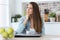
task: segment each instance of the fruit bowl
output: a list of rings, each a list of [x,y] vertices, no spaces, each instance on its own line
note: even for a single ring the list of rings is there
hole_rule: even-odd
[[[0,31],[0,38],[4,39],[5,40],[5,39],[8,40],[15,38],[14,37],[14,29],[12,27],[2,28],[1,26]]]

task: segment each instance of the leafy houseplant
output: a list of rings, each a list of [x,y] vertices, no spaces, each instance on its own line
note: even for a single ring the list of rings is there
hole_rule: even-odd
[[[51,12],[49,15],[50,20],[51,22],[55,22],[56,14],[55,12]]]
[[[11,23],[13,18],[14,20],[14,22],[18,22],[18,20],[16,20],[22,16],[19,14],[14,15],[16,16],[11,17]]]
[[[53,12],[49,14],[49,17],[54,17],[55,18],[56,17],[56,13]]]

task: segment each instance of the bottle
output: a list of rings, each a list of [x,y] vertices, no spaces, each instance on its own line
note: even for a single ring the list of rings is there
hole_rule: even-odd
[[[50,10],[46,9],[44,11],[44,21],[47,22],[49,21],[48,14],[49,16],[49,11]]]

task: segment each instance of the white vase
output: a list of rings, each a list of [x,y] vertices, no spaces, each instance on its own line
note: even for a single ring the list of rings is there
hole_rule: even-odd
[[[50,17],[50,22],[55,22],[55,18],[53,16],[51,19]]]
[[[14,18],[12,18],[12,22],[14,22]]]
[[[20,20],[20,18],[17,18],[18,23]]]

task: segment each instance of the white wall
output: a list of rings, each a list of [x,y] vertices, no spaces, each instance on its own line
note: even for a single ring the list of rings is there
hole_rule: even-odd
[[[8,22],[9,18],[9,11],[8,0],[0,0],[0,27],[5,27],[9,26],[9,20]]]
[[[16,2],[16,12],[17,14],[21,14],[22,16],[22,3],[25,2],[32,2],[30,1],[37,2],[41,2],[48,1],[46,2],[51,1],[53,1],[51,0],[25,0],[27,1],[23,0],[19,1],[21,0],[15,0]],[[52,0],[54,1],[58,1],[60,0]]]

